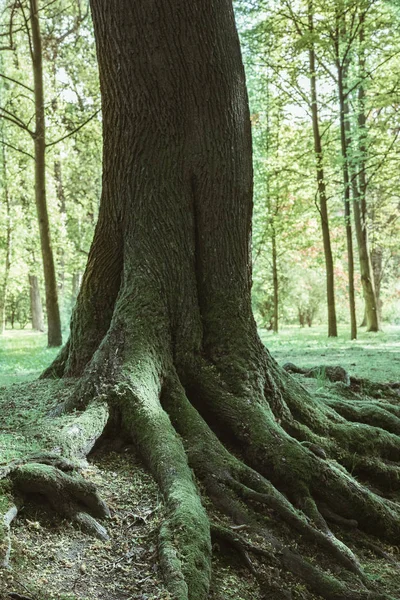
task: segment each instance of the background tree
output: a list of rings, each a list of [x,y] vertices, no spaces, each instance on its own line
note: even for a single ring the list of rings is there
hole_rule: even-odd
[[[61,307],[65,327],[69,319],[74,276],[72,262],[82,270],[92,236],[99,192],[99,166],[100,130],[96,103],[98,99],[97,76],[91,22],[87,23],[88,7],[83,10],[80,3],[72,5],[61,1],[39,7],[41,27],[41,48],[39,60],[42,64],[42,78],[46,89],[45,120],[49,134],[45,147],[40,150],[42,159],[44,150],[50,163],[58,165],[57,174],[46,173],[47,192],[46,207],[52,230],[54,274],[57,269],[57,281],[51,277],[51,287],[57,295],[61,292]],[[32,119],[33,93],[32,72],[33,38],[29,17],[32,6],[24,3],[17,4],[10,2],[3,14],[3,38],[9,39],[11,23],[14,28],[7,51],[2,53],[3,71],[1,81],[5,92],[2,96],[5,109],[16,118],[15,123],[6,118],[3,123],[7,129],[9,152],[26,158],[24,178],[18,171],[12,177],[20,179],[25,192],[23,204],[28,216],[26,222],[30,224],[32,188],[31,170],[34,164],[39,165],[30,148],[30,135],[26,139],[16,134],[16,122],[29,123]],[[58,181],[60,174],[71,191],[65,199],[64,213],[57,219],[57,193],[60,188]],[[81,69],[79,84],[68,73],[76,71],[78,62],[86,65],[84,74]],[[76,153],[84,143],[88,151],[83,162],[76,158]],[[31,254],[19,256],[24,261],[31,262]],[[41,144],[42,136],[36,136],[36,144]],[[44,169],[40,168],[40,179],[44,180]],[[25,285],[26,293],[29,297],[29,286]],[[93,63],[85,63],[90,56]],[[49,327],[49,337],[52,331],[55,327]],[[84,134],[84,127],[88,127],[88,133]],[[31,234],[38,235],[34,228]],[[71,176],[75,183],[70,185]],[[79,142],[86,135],[85,142]]]

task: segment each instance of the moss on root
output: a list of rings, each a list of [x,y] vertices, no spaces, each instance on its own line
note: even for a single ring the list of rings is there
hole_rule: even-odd
[[[246,527],[246,536],[229,537],[252,574],[262,583],[263,561],[285,571],[327,600],[391,599],[392,595],[375,591],[373,581],[365,573],[353,550],[341,540],[340,528],[348,527],[395,542],[400,534],[400,513],[397,501],[399,444],[397,433],[397,406],[392,402],[363,399],[356,407],[342,394],[313,398],[287,374],[277,372],[274,384],[265,368],[271,366],[269,356],[243,378],[236,376],[229,382],[221,364],[208,364],[201,359],[179,376],[171,361],[159,360],[154,352],[137,360],[131,351],[117,380],[102,387],[103,392],[82,403],[73,382],[44,381],[19,390],[33,409],[31,417],[16,414],[9,394],[0,400],[10,416],[10,426],[6,433],[15,445],[9,444],[2,468],[2,515],[19,495],[42,494],[53,507],[95,536],[105,539],[106,531],[95,519],[107,516],[107,509],[93,486],[78,474],[85,457],[108,424],[116,436],[127,435],[133,440],[157,482],[164,497],[165,517],[159,532],[159,559],[172,597],[177,600],[206,600],[211,582],[211,548],[210,517],[223,519],[226,539],[232,527]],[[7,529],[3,530],[3,553],[7,551]],[[57,395],[64,410],[53,411]],[[330,560],[336,566],[333,572],[325,572]],[[365,480],[365,485],[353,477],[355,472]],[[289,538],[298,549],[288,548]],[[249,553],[257,557],[256,564],[249,557]],[[323,558],[316,562],[315,551]],[[390,430],[375,426],[379,422]],[[10,434],[16,426],[19,433]]]

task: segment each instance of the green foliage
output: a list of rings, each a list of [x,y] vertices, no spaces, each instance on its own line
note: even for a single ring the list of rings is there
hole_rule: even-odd
[[[277,0],[273,2],[249,3],[238,7],[252,116],[255,168],[255,211],[253,241],[254,305],[260,324],[267,324],[269,317],[262,314],[264,308],[271,305],[272,289],[271,258],[271,238],[275,235],[278,248],[278,263],[280,295],[280,318],[291,321],[298,302],[307,294],[311,272],[318,285],[314,285],[312,303],[320,305],[319,319],[326,321],[322,238],[320,233],[311,120],[310,80],[308,51],[312,43],[316,53],[316,73],[318,84],[318,104],[324,154],[324,168],[328,197],[328,208],[335,267],[337,312],[341,321],[348,321],[347,270],[345,251],[342,169],[337,88],[336,41],[340,59],[349,62],[347,91],[352,111],[351,121],[352,141],[349,149],[353,175],[357,175],[363,160],[367,183],[368,228],[372,252],[380,251],[382,268],[376,271],[382,298],[384,319],[395,323],[399,313],[399,249],[398,148],[400,85],[399,81],[400,27],[399,13],[392,4],[380,0],[373,3],[362,0],[296,1]],[[357,266],[356,279],[358,314],[362,315],[361,283]],[[364,41],[359,40],[359,16],[364,14]],[[314,32],[309,31],[308,12],[311,5],[314,13]],[[362,129],[358,122],[358,113],[362,108],[366,114],[366,125]],[[363,52],[367,61],[363,74],[358,61]],[[362,105],[358,96],[361,83],[366,94]]]
[[[381,256],[376,274],[381,292],[384,319],[396,323],[400,318],[400,261],[398,240],[400,236],[399,160],[400,46],[400,14],[397,4],[388,0],[313,0],[315,31],[309,31],[306,0],[275,0],[271,2],[247,0],[236,4],[236,15],[240,32],[250,100],[254,147],[253,296],[255,313],[260,325],[269,326],[273,315],[273,247],[275,243],[280,320],[294,323],[303,304],[318,306],[317,322],[326,321],[323,252],[317,194],[312,133],[308,50],[313,43],[317,58],[318,99],[324,151],[324,168],[328,194],[328,208],[335,268],[337,314],[342,322],[348,321],[347,272],[343,215],[343,192],[335,60],[335,23],[344,15],[346,27],[339,34],[339,56],[349,60],[348,81],[352,129],[351,160],[354,165],[364,160],[367,179],[368,227],[372,251]],[[49,210],[63,325],[66,330],[87,258],[97,216],[101,185],[101,124],[99,84],[91,19],[84,4],[58,0],[49,4],[40,2],[43,48],[47,136],[47,181]],[[44,295],[39,237],[34,202],[34,185],[31,135],[10,121],[0,117],[1,138],[6,152],[0,159],[0,287],[3,279],[7,242],[7,223],[11,223],[11,261],[6,308],[7,326],[23,327],[30,317],[28,274],[39,275],[42,299]],[[10,79],[0,78],[0,114],[13,115],[29,126],[32,119],[32,67],[22,13],[18,8],[14,15],[13,49],[0,52],[0,72]],[[358,92],[361,82],[365,90],[364,108],[367,119],[365,128],[358,128],[357,113],[360,107]],[[360,277],[356,272],[357,306],[360,319],[363,312]],[[357,34],[359,15],[365,13],[365,40],[361,42]],[[0,17],[1,30],[6,32],[11,13],[8,4]],[[360,76],[359,53],[366,54],[365,78]],[[5,190],[10,197],[11,221],[6,213]],[[28,10],[28,2],[21,3]]]
[[[94,39],[87,5],[58,0],[50,4],[39,2],[42,32],[47,138],[46,169],[48,205],[59,290],[59,295],[64,327],[68,325],[69,317],[77,292],[75,283],[83,272],[96,221],[100,190],[101,158],[101,132],[100,97]],[[41,255],[34,199],[33,158],[32,139],[27,129],[31,128],[33,103],[33,74],[23,10],[29,16],[30,4],[25,0],[13,10],[11,5],[7,5],[0,18],[1,31],[8,31],[8,23],[12,16],[15,31],[10,49],[0,52],[0,73],[6,77],[0,78],[0,118],[1,132],[6,154],[7,166],[0,170],[0,200],[8,190],[12,211],[12,257],[6,311],[9,317],[12,310],[10,302],[17,297],[25,295],[25,304],[29,304],[28,273],[42,277]],[[0,266],[5,254],[4,204],[0,201]],[[13,115],[14,123],[4,117]],[[4,272],[0,267],[0,283]],[[5,33],[1,42],[8,39]]]

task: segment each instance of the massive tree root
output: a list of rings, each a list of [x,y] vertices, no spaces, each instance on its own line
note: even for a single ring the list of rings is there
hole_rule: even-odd
[[[211,577],[212,540],[234,549],[272,598],[290,598],[290,588],[280,587],[262,577],[262,562],[287,571],[318,595],[329,600],[389,599],[394,597],[378,590],[365,573],[354,551],[340,539],[340,529],[357,531],[369,547],[379,550],[379,542],[369,540],[370,535],[395,545],[400,538],[399,477],[400,444],[398,403],[392,399],[313,397],[292,377],[280,369],[258,340],[251,360],[237,353],[235,362],[220,354],[211,360],[195,354],[179,366],[160,342],[151,346],[145,339],[127,342],[122,321],[113,325],[67,399],[49,414],[65,414],[57,419],[71,419],[56,432],[63,441],[56,454],[35,456],[9,465],[2,475],[10,477],[15,494],[39,493],[46,496],[53,507],[76,521],[94,535],[104,538],[107,532],[94,518],[107,516],[107,509],[92,486],[73,472],[106,426],[109,435],[128,435],[133,440],[163,493],[167,514],[159,533],[159,559],[172,597],[177,600],[201,600],[207,598]],[[316,563],[312,558],[315,553],[325,558]]]

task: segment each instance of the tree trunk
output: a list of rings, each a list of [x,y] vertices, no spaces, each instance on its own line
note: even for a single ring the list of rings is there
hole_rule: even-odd
[[[11,211],[9,192],[8,183],[6,154],[5,145],[2,143],[2,156],[3,178],[2,185],[3,183],[4,200],[6,211],[6,236],[5,255],[4,270],[2,274],[2,279],[0,283],[0,334],[2,334],[5,328],[5,311],[6,307],[8,283],[11,266],[12,234]]]
[[[76,302],[79,292],[81,284],[81,278],[82,280],[81,273],[79,272],[73,272],[72,277],[71,301],[71,308],[73,309],[74,306]]]
[[[366,324],[368,332],[378,332],[380,328],[379,317],[379,312],[377,304],[375,288],[368,241],[368,234],[365,222],[362,215],[362,202],[356,178],[354,175],[352,182],[354,218],[359,256],[361,279],[365,304]]]
[[[274,303],[273,318],[273,329],[274,333],[278,333],[279,327],[279,289],[278,270],[277,259],[276,236],[275,229],[273,226],[272,231],[272,263],[273,285],[273,299]]]
[[[62,170],[60,157],[54,161],[54,177],[59,211],[62,219],[65,219],[66,215],[66,209],[65,196],[62,175]],[[59,250],[59,263],[60,267],[59,276],[59,288],[61,299],[61,304],[63,304],[63,298],[65,291],[65,264],[64,249],[62,246]]]
[[[323,515],[335,513],[346,522],[357,522],[359,528],[397,542],[400,534],[400,519],[395,507],[351,477],[364,469],[372,480],[378,471],[385,485],[398,485],[389,462],[400,457],[398,438],[372,426],[384,419],[389,428],[399,427],[391,410],[366,410],[366,416],[373,424],[352,426],[339,412],[348,410],[351,420],[360,408],[346,402],[337,411],[322,400],[311,397],[299,383],[277,365],[259,339],[251,308],[250,236],[252,205],[251,132],[244,73],[231,0],[173,0],[161,3],[144,0],[92,0],[92,10],[99,64],[103,111],[103,187],[97,227],[73,316],[69,341],[42,377],[77,377],[73,392],[55,412],[70,410],[83,421],[87,412],[106,402],[117,437],[129,433],[160,487],[166,508],[160,529],[159,558],[173,600],[207,600],[211,574],[211,532],[242,549],[247,542],[232,529],[212,522],[199,496],[203,492],[232,521],[260,534],[266,545],[261,553],[280,569],[286,569],[326,600],[384,600],[371,587],[352,552],[332,534]],[[315,565],[315,544],[351,573],[340,580]],[[290,549],[288,545],[279,520],[289,525],[297,541]],[[374,457],[384,451],[389,464],[364,457],[374,439]],[[295,549],[305,539],[312,541],[311,561],[300,554],[304,549],[310,558],[310,548]],[[192,469],[203,486],[195,485]],[[277,589],[274,597],[289,597]],[[264,578],[264,590],[273,589]]]
[[[376,300],[378,313],[379,323],[381,323],[382,317],[382,301],[380,295],[383,273],[383,248],[378,246],[373,248],[371,254],[371,260],[374,279],[375,291]]]
[[[316,162],[316,170],[319,202],[325,261],[326,271],[327,304],[328,308],[328,337],[337,337],[337,327],[335,303],[334,276],[334,271],[330,235],[327,202],[326,186],[324,174],[322,145],[319,127],[318,102],[314,43],[311,43],[309,50],[310,83],[311,89],[311,101],[312,121],[314,141],[314,150]],[[313,5],[310,1],[308,11],[309,30],[312,35],[314,29],[313,16]]]
[[[354,257],[351,218],[350,191],[350,179],[348,153],[349,147],[349,138],[346,132],[346,128],[350,124],[346,123],[347,105],[345,97],[343,69],[339,52],[339,27],[337,27],[336,36],[337,43],[336,50],[336,60],[339,102],[340,118],[340,127],[341,149],[343,167],[344,202],[345,222],[348,265],[349,297],[351,334],[351,339],[357,339],[357,326],[355,302],[354,273]]]
[[[40,294],[40,290],[37,276],[28,274],[30,290],[30,299],[31,313],[32,329],[37,331],[44,332],[44,326],[42,306]]]
[[[365,15],[362,11],[360,17],[359,40],[360,44],[359,55],[359,73],[360,81],[358,89],[358,100],[359,104],[358,111],[359,147],[358,158],[355,165],[355,169],[359,174],[358,178],[354,174],[352,181],[354,213],[360,264],[361,275],[365,304],[365,311],[367,331],[376,332],[380,330],[380,314],[376,291],[369,247],[367,223],[367,206],[366,193],[367,189],[366,178],[366,127],[365,104],[365,92],[363,79],[366,75],[364,44],[364,25]]]
[[[32,43],[32,58],[34,81],[35,103],[35,116],[36,124],[34,138],[35,170],[35,199],[38,218],[44,274],[46,297],[46,305],[48,329],[48,347],[60,346],[62,342],[61,325],[54,260],[51,239],[46,194],[45,152],[46,148],[45,137],[45,121],[42,52],[42,46],[38,8],[38,0],[30,0]]]

